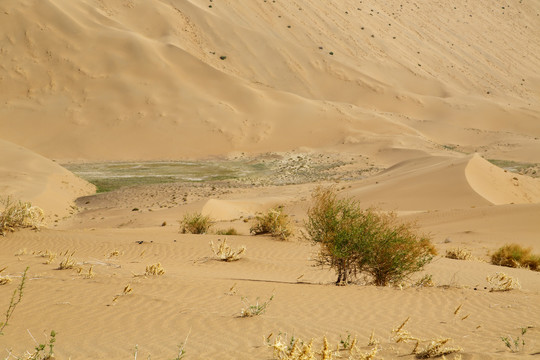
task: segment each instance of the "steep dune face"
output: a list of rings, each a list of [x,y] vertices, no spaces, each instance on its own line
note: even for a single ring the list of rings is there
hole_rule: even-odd
[[[468,182],[475,191],[495,205],[510,204],[517,204],[540,203],[540,179],[535,179],[525,176],[508,172],[491,164],[477,155],[474,155],[465,168],[465,174]]]
[[[0,41],[0,79],[1,91],[0,125],[4,139],[26,146],[52,158],[68,160],[141,159],[196,157],[242,150],[256,152],[296,149],[301,146],[334,147],[341,144],[374,145],[377,150],[392,147],[433,151],[443,144],[466,151],[476,150],[497,157],[540,161],[540,100],[535,96],[540,80],[536,72],[540,62],[539,3],[512,1],[503,7],[487,1],[418,4],[407,2],[315,2],[309,1],[275,2],[148,0],[107,1],[91,0],[7,0],[0,3],[0,28],[4,36]]]
[[[0,186],[0,195],[5,196],[11,196],[14,200],[29,201],[43,209],[48,219],[57,219],[69,214],[74,201],[78,197],[91,194],[95,192],[94,186],[79,178],[50,160],[19,146],[0,140]]]

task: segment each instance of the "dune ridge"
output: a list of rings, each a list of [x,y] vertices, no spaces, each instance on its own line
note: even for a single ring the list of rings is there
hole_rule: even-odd
[[[58,160],[123,160],[196,158],[238,151],[260,152],[293,150],[301,147],[345,149],[350,145],[378,150],[393,147],[431,151],[442,150],[442,145],[462,151],[477,151],[495,158],[540,160],[539,98],[534,95],[540,87],[536,69],[539,62],[540,38],[535,30],[540,25],[538,4],[514,1],[503,8],[487,1],[421,4],[342,1],[338,4],[300,1],[294,3],[221,1],[214,4],[191,1],[123,1],[9,0],[0,5],[3,56],[0,60],[2,86],[0,120],[3,138]],[[208,144],[203,148],[198,146],[203,138]]]
[[[44,210],[46,216],[49,221],[74,214],[75,198],[95,193],[95,186],[81,179],[54,162],[15,144],[0,140],[0,152],[2,156],[0,162],[0,195],[5,196],[10,196],[15,200],[28,201]]]

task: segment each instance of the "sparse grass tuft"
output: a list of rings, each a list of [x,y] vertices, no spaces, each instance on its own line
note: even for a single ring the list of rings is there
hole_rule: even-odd
[[[2,271],[3,273],[7,268],[8,267],[3,267],[5,268],[0,269],[0,285],[5,285],[11,282],[13,281],[9,275],[2,275]]]
[[[351,340],[350,335],[345,341],[341,339],[340,345],[335,347],[331,346],[326,336],[323,337],[321,347],[319,351],[315,350],[313,338],[307,342],[299,338],[292,336],[288,339],[287,334],[280,333],[272,341],[273,333],[264,339],[267,346],[273,349],[273,358],[277,360],[330,360],[336,358],[345,358],[351,360],[368,360],[375,359],[380,347],[376,344],[368,351],[362,354],[356,345],[357,341],[356,336]]]
[[[491,285],[490,292],[499,291],[508,291],[521,288],[521,286],[518,279],[501,272],[495,274],[487,277],[487,282]]]
[[[540,271],[540,255],[535,255],[531,254],[532,248],[524,248],[517,244],[508,244],[510,245],[505,245],[497,250],[491,257],[492,264],[510,267],[521,267],[530,269],[536,271]]]
[[[7,326],[12,315],[15,309],[22,299],[23,291],[25,284],[29,267],[27,267],[22,274],[21,281],[19,285],[14,291],[11,298],[8,308],[4,315],[4,321],[0,323],[0,335],[3,335],[3,329]]]
[[[200,213],[193,213],[189,214],[186,214],[180,222],[180,227],[181,227],[180,231],[185,234],[185,233],[198,234],[203,234],[207,233],[212,225],[212,219],[208,216],[204,216]]]
[[[264,234],[269,234],[282,240],[287,240],[293,235],[292,226],[287,215],[283,213],[283,207],[278,207],[268,210],[266,213],[257,215],[255,220],[256,222],[250,229],[250,233],[255,235]]]
[[[510,336],[511,335],[501,337],[501,340],[505,345],[511,352],[518,352],[523,349],[526,344],[524,337],[524,336],[527,332],[528,328],[526,327],[522,327],[521,329],[520,327],[521,333],[521,337],[517,335],[515,339]]]
[[[231,227],[227,229],[225,229],[217,230],[216,233],[218,235],[228,235],[230,236],[239,235],[238,231],[235,228]]]
[[[461,352],[463,348],[456,346],[452,347],[448,347],[445,345],[453,339],[447,338],[438,338],[431,340],[424,340],[412,335],[405,327],[411,318],[407,318],[400,326],[392,330],[393,335],[392,339],[397,343],[401,342],[406,343],[413,342],[415,345],[411,352],[417,358],[422,359],[442,356],[453,353]],[[420,350],[420,344],[427,342],[426,346]],[[457,313],[461,307],[461,306],[454,312]]]
[[[425,348],[421,350],[416,352],[416,358],[422,359],[438,357],[444,356],[453,353],[457,353],[463,350],[460,346],[446,346],[447,343],[453,339],[447,338],[438,338],[433,340],[432,340],[427,344]]]
[[[246,247],[242,246],[236,250],[234,250],[226,243],[226,239],[222,240],[218,240],[218,244],[217,249],[212,240],[210,243],[211,248],[216,257],[223,261],[228,262],[236,261],[240,259],[244,255],[246,251]]]
[[[242,302],[244,303],[245,307],[241,309],[241,312],[240,317],[252,317],[260,315],[265,313],[267,308],[271,302],[274,298],[274,294],[266,301],[261,303],[260,304],[258,298],[255,304],[249,304],[247,299],[243,297]]]
[[[158,262],[158,263],[146,266],[145,275],[148,276],[157,276],[164,275],[165,273],[165,271],[161,264],[161,263]]]
[[[64,255],[65,257],[60,263],[57,269],[60,270],[73,269],[76,267],[77,263],[75,259],[73,258],[74,252],[73,252],[70,254],[68,254],[67,251]]]
[[[3,210],[0,214],[0,235],[4,236],[9,232],[13,232],[19,228],[26,228],[39,229],[42,224],[44,219],[43,210],[36,206],[32,206],[30,202],[23,202],[19,201],[15,202],[8,196],[7,198],[0,200],[0,204],[3,208]]]
[[[457,248],[455,249],[447,250],[446,253],[445,257],[447,258],[459,260],[471,260],[472,258],[471,251],[464,249]]]

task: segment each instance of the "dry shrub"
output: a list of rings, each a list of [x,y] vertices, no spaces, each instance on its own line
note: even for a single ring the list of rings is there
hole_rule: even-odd
[[[508,244],[498,249],[491,257],[492,264],[510,267],[521,267],[530,269],[536,271],[540,271],[540,255],[535,255],[531,254],[532,250],[531,248],[524,248],[517,244]]]
[[[164,275],[165,273],[165,271],[161,264],[161,263],[158,262],[158,263],[146,266],[145,275],[150,276],[157,276]]]
[[[26,228],[39,229],[42,224],[44,219],[43,210],[36,206],[32,206],[30,202],[23,202],[19,201],[15,202],[8,196],[7,198],[0,200],[0,204],[4,208],[0,215],[0,235],[5,236],[8,232],[12,232],[19,228]]]
[[[212,240],[210,243],[211,248],[216,257],[223,261],[228,262],[236,261],[240,259],[244,255],[246,251],[246,247],[242,246],[234,251],[226,242],[226,239],[222,240],[218,240],[218,245],[216,249],[214,242]]]
[[[377,343],[368,351],[364,353],[360,352],[357,346],[357,341],[356,336],[348,346],[340,351],[337,345],[334,351],[326,336],[323,337],[322,344],[319,351],[314,349],[314,340],[312,339],[308,342],[301,339],[292,337],[287,340],[287,334],[280,334],[271,341],[273,334],[271,334],[266,338],[266,342],[269,347],[273,349],[273,357],[277,360],[313,360],[317,359],[326,360],[330,360],[336,358],[347,358],[350,360],[369,360],[374,359],[380,349]]]
[[[416,344],[410,353],[421,359],[426,358],[438,357],[453,353],[461,352],[463,348],[456,346],[447,346],[445,345],[453,339],[447,338],[438,338],[431,340],[423,340],[411,334],[405,327],[411,318],[407,318],[403,323],[396,328],[392,330],[393,335],[392,339],[397,343],[401,342],[406,343],[412,342]],[[419,350],[421,343],[427,343],[424,348]]]
[[[458,346],[446,346],[447,343],[453,339],[447,338],[438,338],[433,340],[432,340],[427,344],[425,348],[421,350],[416,352],[416,357],[420,359],[439,357],[453,353],[461,352],[463,349]]]
[[[471,251],[464,249],[457,248],[455,249],[447,250],[446,253],[445,257],[447,258],[459,260],[471,260],[472,258]]]
[[[228,235],[230,236],[239,235],[238,231],[235,228],[231,227],[227,229],[225,229],[217,230],[216,233],[218,235]]]
[[[180,222],[180,227],[181,227],[180,231],[185,234],[185,233],[198,234],[206,234],[209,230],[212,225],[212,221],[209,216],[205,216],[200,213],[189,213],[191,214],[186,214]]]
[[[390,283],[398,284],[413,273],[422,270],[425,265],[431,261],[436,252],[429,238],[416,233],[416,226],[411,223],[404,223],[398,220],[395,213],[379,213],[374,208],[362,209],[358,201],[347,199],[338,199],[333,188],[318,188],[313,195],[313,205],[308,211],[308,219],[306,223],[307,239],[321,246],[317,263],[322,266],[327,265],[336,271],[338,277],[335,284],[341,285],[349,282],[360,273],[368,274],[375,285],[384,286]]]
[[[521,288],[521,286],[518,279],[501,272],[495,274],[487,277],[487,282],[491,285],[490,292],[497,291],[508,291]]]
[[[263,214],[258,214],[255,219],[256,223],[250,228],[250,233],[256,235],[265,234],[269,234],[274,237],[284,240],[286,240],[292,236],[293,232],[291,223],[287,215],[283,213],[283,207],[276,207]]]

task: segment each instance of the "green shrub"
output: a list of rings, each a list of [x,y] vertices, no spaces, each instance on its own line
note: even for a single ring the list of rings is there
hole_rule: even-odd
[[[540,256],[531,254],[532,250],[531,248],[524,248],[517,244],[508,244],[510,245],[505,245],[497,250],[491,257],[492,264],[510,267],[523,267],[528,268],[535,271],[540,271]]]
[[[372,208],[362,209],[358,201],[347,199],[338,199],[333,188],[318,188],[313,195],[314,203],[308,211],[308,219],[306,223],[306,237],[312,242],[321,246],[317,263],[322,266],[328,265],[335,270],[337,274],[336,284],[343,285],[351,281],[361,272],[371,276],[373,283],[380,286],[399,282],[414,272],[422,270],[425,265],[430,262],[436,252],[428,237],[416,234],[414,224],[400,222],[394,213],[387,214],[379,213]]]
[[[269,210],[266,214],[260,214],[256,216],[256,222],[250,229],[250,233],[255,235],[264,234],[269,234],[274,237],[277,237],[283,240],[287,240],[293,233],[290,221],[287,215],[283,213],[283,207],[278,207]]]
[[[180,222],[181,232],[183,233],[200,234],[206,234],[212,225],[212,219],[208,216],[204,216],[200,213],[193,213],[191,214],[186,214]]]
[[[23,202],[19,201],[15,202],[8,196],[7,198],[0,200],[0,204],[3,209],[0,213],[0,235],[5,236],[7,232],[12,232],[19,228],[26,228],[39,229],[43,222],[43,212],[39,207],[33,206],[28,202]]]

